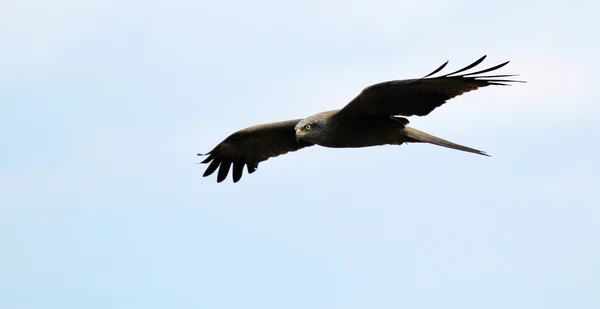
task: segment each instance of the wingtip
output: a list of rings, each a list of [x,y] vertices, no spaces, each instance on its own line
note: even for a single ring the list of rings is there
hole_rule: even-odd
[[[195,164],[203,164],[207,162],[204,161],[200,161]],[[198,153],[197,156],[206,156],[206,154]]]
[[[197,156],[209,156],[202,161],[197,164],[202,164],[207,163],[213,160],[214,159],[214,155],[213,155],[212,151],[205,154],[199,153],[198,152]]]
[[[487,54],[484,54],[484,55],[479,58],[479,59],[475,61],[476,65],[480,64],[481,63],[487,58]]]

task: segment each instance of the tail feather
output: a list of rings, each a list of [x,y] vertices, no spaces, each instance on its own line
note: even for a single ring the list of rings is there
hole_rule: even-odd
[[[448,141],[409,127],[405,127],[403,132],[406,137],[408,137],[416,142],[423,142],[458,150],[473,153],[490,157],[487,153],[476,149],[471,148]]]

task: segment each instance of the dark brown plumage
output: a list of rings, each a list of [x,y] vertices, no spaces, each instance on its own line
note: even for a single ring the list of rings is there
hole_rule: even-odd
[[[365,147],[390,144],[397,145],[408,143],[423,142],[488,156],[479,150],[456,144],[408,127],[409,120],[400,116],[425,116],[454,97],[490,85],[508,85],[512,82],[523,82],[504,78],[516,75],[480,75],[498,69],[506,65],[508,61],[487,69],[471,73],[462,73],[481,63],[487,56],[483,56],[472,64],[460,70],[437,77],[430,77],[440,71],[447,65],[448,61],[423,78],[391,81],[375,84],[366,88],[355,98],[340,110],[329,111],[313,115],[307,118],[257,125],[233,133],[215,147],[201,163],[209,164],[203,176],[209,176],[218,169],[217,182],[223,182],[233,165],[233,182],[239,182],[245,165],[249,174],[257,169],[259,163],[273,157],[314,145],[337,148]]]
[[[205,177],[211,175],[218,167],[217,181],[222,182],[226,177],[233,164],[233,181],[236,182],[241,178],[245,165],[249,174],[253,173],[258,168],[258,163],[272,157],[274,157],[309,146],[313,144],[300,140],[296,141],[294,128],[301,119],[291,120],[257,125],[239,131],[232,134],[210,151],[207,158],[200,163],[210,163],[204,174]]]

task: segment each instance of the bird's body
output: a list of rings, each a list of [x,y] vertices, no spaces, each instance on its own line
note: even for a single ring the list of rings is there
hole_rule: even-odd
[[[513,75],[473,76],[500,68],[508,62],[477,72],[459,75],[455,74],[468,70],[483,61],[484,56],[472,64],[458,71],[435,78],[427,78],[444,68],[447,62],[430,74],[420,79],[399,80],[380,83],[368,87],[342,109],[323,112],[304,118],[258,125],[241,130],[232,134],[216,146],[201,163],[210,163],[203,176],[212,175],[218,168],[217,181],[222,183],[233,165],[233,182],[240,181],[245,165],[249,173],[253,173],[260,162],[286,153],[315,145],[331,148],[356,148],[386,145],[400,145],[404,143],[428,143],[487,156],[485,152],[450,142],[417,130],[408,126],[409,122],[404,116],[424,116],[450,99],[466,92],[490,85],[506,85],[510,82],[519,81],[502,79]]]
[[[304,140],[320,146],[331,148],[359,148],[390,144],[398,145],[407,141],[402,132],[408,120],[404,118],[377,115],[366,117],[359,123],[346,123],[342,121],[337,121],[333,116],[340,110],[334,110],[321,113],[309,117],[306,119],[323,119],[324,121],[318,124],[320,130],[325,134],[316,134],[311,137],[305,137]],[[295,129],[298,130],[298,135],[302,134],[303,127],[300,122]],[[312,123],[313,129],[316,124]],[[336,128],[334,130],[329,128]]]

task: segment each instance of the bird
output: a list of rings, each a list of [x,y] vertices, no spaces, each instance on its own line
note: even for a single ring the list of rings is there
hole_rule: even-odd
[[[484,87],[493,85],[508,86],[512,83],[526,81],[507,79],[518,75],[514,74],[492,75],[481,75],[504,67],[509,61],[478,71],[470,73],[464,73],[478,65],[488,56],[484,55],[473,63],[459,70],[436,77],[432,76],[445,68],[449,61],[444,63],[432,72],[420,78],[387,81],[374,84],[365,88],[353,99],[340,109],[321,112],[305,118],[281,121],[256,125],[232,133],[207,153],[198,153],[197,156],[208,156],[200,164],[209,164],[202,177],[211,176],[217,170],[217,183],[223,182],[227,177],[231,168],[233,184],[242,178],[244,166],[250,175],[256,171],[260,162],[288,153],[316,145],[329,148],[356,148],[389,145],[401,145],[407,143],[426,143],[490,157],[486,152],[454,143],[418,130],[408,126],[410,116],[425,116],[451,99],[468,92]]]

